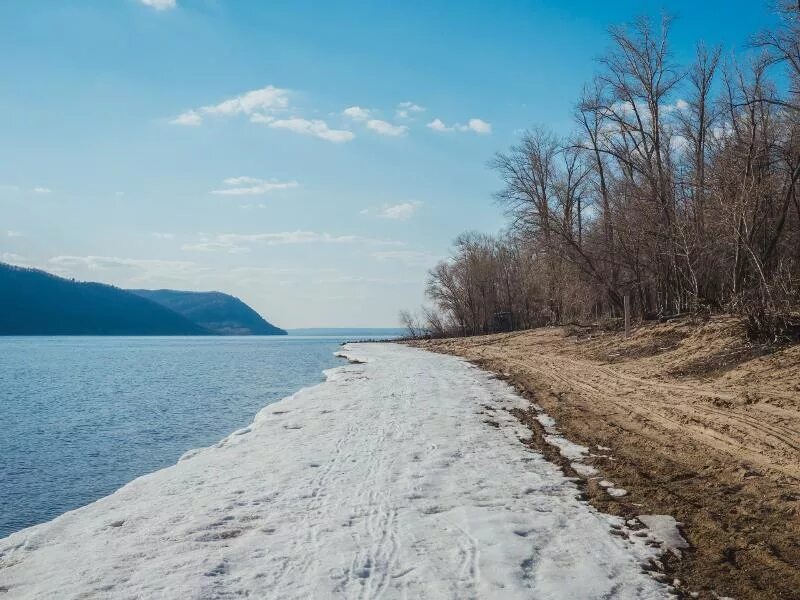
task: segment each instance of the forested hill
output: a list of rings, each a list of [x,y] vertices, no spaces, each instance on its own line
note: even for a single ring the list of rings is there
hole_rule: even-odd
[[[77,282],[34,269],[25,269],[0,263],[0,334],[5,335],[208,335],[212,332],[181,315],[157,303],[127,291],[106,284]]]
[[[286,331],[275,326],[264,319],[252,308],[237,298],[220,292],[195,292],[168,290],[129,290],[135,294],[160,304],[215,333],[225,335],[287,335]]]

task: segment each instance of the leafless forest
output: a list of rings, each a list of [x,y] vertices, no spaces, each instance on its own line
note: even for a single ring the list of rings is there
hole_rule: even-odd
[[[496,236],[465,232],[455,242],[454,255],[431,269],[426,292],[432,304],[417,315],[405,312],[400,317],[415,335],[468,335],[554,324],[619,320],[627,293],[634,319],[662,319],[684,314],[702,315],[723,310],[743,316],[752,335],[773,340],[797,336],[800,321],[800,1],[778,5],[780,27],[755,34],[736,55],[698,43],[693,64],[675,65],[670,48],[670,19],[656,23],[645,19],[610,29],[610,51],[598,61],[597,76],[586,85],[574,108],[574,134],[563,138],[543,127],[530,128],[516,145],[491,160],[504,185],[496,196],[510,219],[508,230]]]

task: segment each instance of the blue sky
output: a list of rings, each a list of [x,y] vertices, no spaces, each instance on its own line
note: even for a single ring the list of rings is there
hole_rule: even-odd
[[[673,43],[677,60],[688,60],[698,39],[739,52],[750,34],[773,21],[765,1],[575,2],[571,1],[440,2],[180,0],[8,0],[0,4],[0,215],[0,260],[127,287],[215,289],[238,295],[279,326],[395,326],[398,311],[422,303],[426,270],[447,253],[453,238],[463,230],[496,232],[505,222],[491,196],[500,186],[486,162],[514,142],[523,128],[542,123],[566,134],[570,129],[573,102],[596,69],[595,60],[607,47],[607,26],[665,10],[675,16]]]

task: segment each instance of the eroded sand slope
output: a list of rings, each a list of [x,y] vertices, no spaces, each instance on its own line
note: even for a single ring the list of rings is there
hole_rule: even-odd
[[[800,346],[763,356],[745,342],[740,331],[731,319],[715,319],[701,327],[687,323],[673,323],[642,328],[627,341],[618,336],[550,328],[526,332],[421,343],[426,348],[464,356],[504,376],[529,393],[551,415],[568,438],[588,446],[612,449],[597,453],[593,466],[631,492],[626,498],[611,499],[590,479],[586,487],[595,504],[605,510],[626,516],[644,511],[671,514],[686,524],[685,533],[695,547],[688,557],[669,566],[675,575],[714,598],[712,590],[741,599],[800,599]]]

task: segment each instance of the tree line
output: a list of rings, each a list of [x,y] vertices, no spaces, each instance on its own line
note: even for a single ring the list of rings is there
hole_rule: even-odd
[[[646,19],[610,29],[611,49],[598,61],[598,71],[574,105],[574,133],[562,137],[542,126],[529,129],[515,145],[490,161],[503,183],[496,197],[509,216],[508,230],[495,236],[466,232],[455,241],[453,255],[431,269],[425,293],[431,302],[418,316],[404,311],[400,317],[415,335],[471,335],[551,324],[619,319],[627,294],[635,319],[653,319],[726,310],[744,317],[752,335],[779,340],[800,332],[800,6],[800,0],[778,5],[779,26],[751,37],[747,52],[723,60],[720,49],[698,44],[692,64],[676,65],[670,46],[670,18],[655,24]]]

